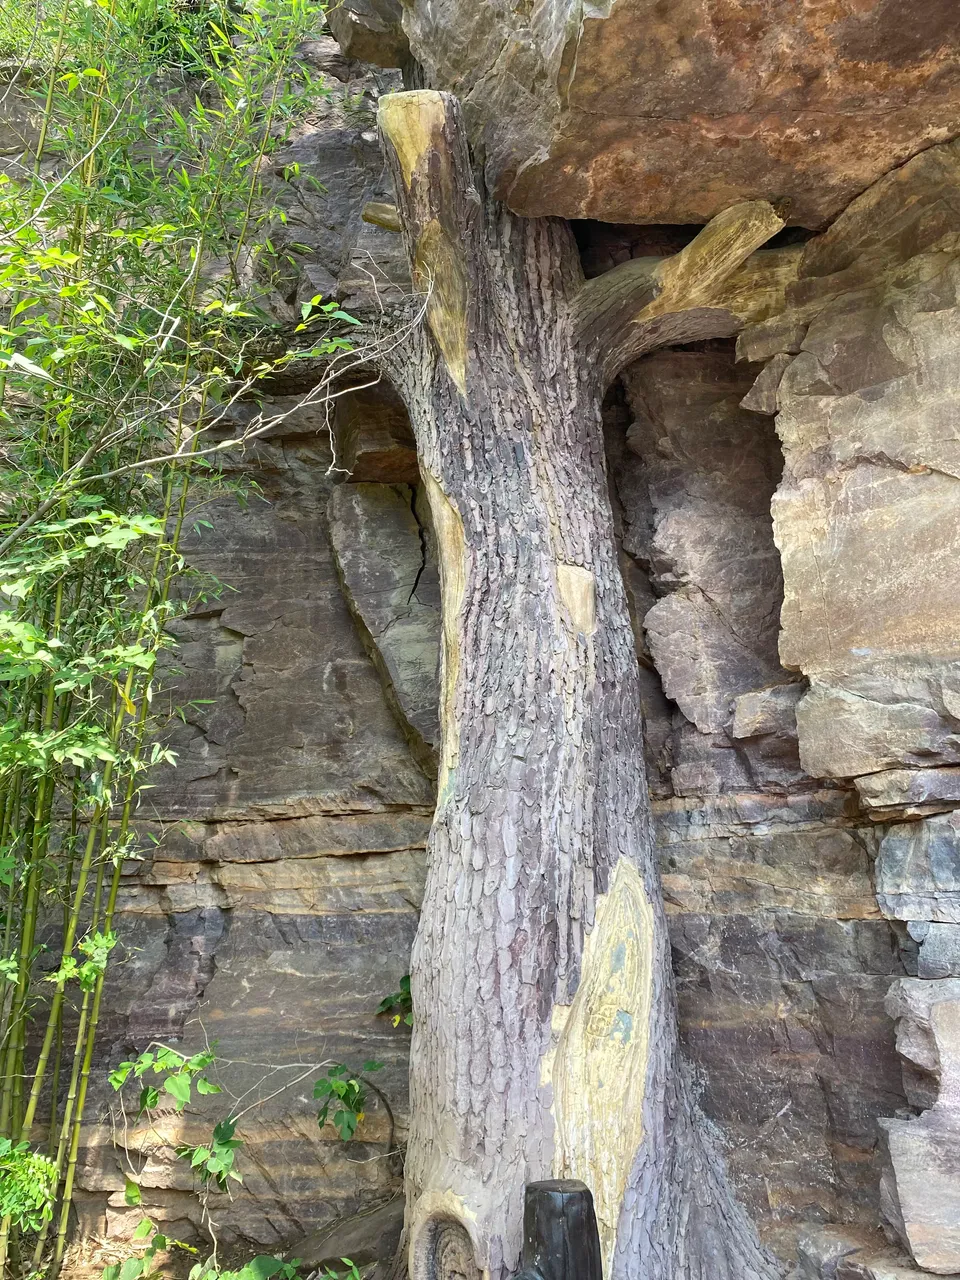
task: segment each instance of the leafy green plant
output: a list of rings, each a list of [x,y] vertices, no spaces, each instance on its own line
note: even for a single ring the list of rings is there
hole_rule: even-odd
[[[150,1280],[161,1273],[153,1264],[158,1254],[165,1254],[172,1246],[195,1254],[196,1250],[182,1242],[170,1239],[149,1218],[143,1218],[135,1229],[132,1237],[134,1242],[144,1241],[145,1245],[143,1252],[133,1255],[122,1262],[107,1266],[102,1273],[102,1280]]]
[[[362,1280],[360,1270],[352,1260],[346,1257],[341,1257],[340,1261],[345,1265],[342,1272],[328,1266],[318,1273],[320,1280]]]
[[[51,1217],[56,1178],[55,1166],[48,1158],[31,1150],[27,1142],[12,1143],[8,1138],[0,1138],[0,1212],[24,1229],[37,1230]]]
[[[332,1122],[343,1142],[351,1140],[364,1116],[367,1094],[361,1077],[352,1074],[344,1064],[335,1064],[328,1069],[327,1073],[315,1082],[313,1096],[322,1102],[318,1115],[318,1124],[322,1127],[332,1114]],[[363,1064],[364,1072],[374,1072],[380,1070],[383,1064],[375,1061],[368,1061]]]
[[[193,1146],[182,1144],[176,1148],[177,1155],[190,1161],[191,1167],[197,1172],[202,1184],[212,1181],[221,1192],[227,1190],[229,1178],[242,1183],[242,1176],[233,1168],[236,1150],[243,1145],[242,1140],[234,1137],[237,1121],[231,1116],[215,1124],[210,1144]]]
[[[219,1270],[214,1259],[210,1259],[193,1267],[189,1274],[189,1280],[295,1280],[300,1264],[299,1258],[286,1261],[270,1255],[259,1255],[238,1270]]]
[[[197,1250],[192,1246],[166,1236],[149,1218],[143,1218],[132,1235],[135,1242],[144,1242],[145,1247],[142,1252],[107,1267],[101,1272],[101,1280],[149,1280],[162,1273],[155,1265],[158,1255],[163,1255],[172,1248],[196,1254]],[[269,1255],[258,1255],[238,1270],[219,1269],[215,1255],[195,1265],[189,1270],[189,1280],[296,1280],[300,1259],[285,1260]]]
[[[145,1083],[140,1092],[137,1116],[159,1105],[161,1090],[173,1100],[176,1111],[180,1112],[189,1104],[194,1085],[199,1095],[221,1094],[221,1086],[210,1080],[204,1072],[216,1062],[213,1047],[188,1057],[165,1045],[143,1051],[137,1059],[122,1062],[108,1075],[109,1082],[115,1091],[120,1091],[130,1077],[139,1080],[147,1073],[164,1077],[159,1084]]]
[[[410,975],[406,974],[400,979],[399,990],[385,997],[380,1003],[376,1011],[378,1015],[390,1015],[393,1026],[398,1027],[402,1023],[408,1026],[413,1025],[413,1012],[411,990]]]
[[[242,1175],[234,1168],[236,1154],[244,1144],[236,1132],[240,1117],[299,1084],[322,1066],[328,1069],[315,1084],[315,1096],[324,1100],[318,1119],[322,1126],[330,1113],[342,1141],[349,1141],[363,1117],[367,1084],[377,1094],[390,1117],[392,1144],[393,1116],[386,1098],[377,1087],[340,1063],[288,1064],[295,1076],[265,1096],[255,1087],[256,1099],[240,1110],[238,1097],[232,1098],[233,1112],[213,1124],[211,1140],[197,1144],[178,1144],[174,1149],[178,1158],[187,1162],[197,1175],[205,1222],[214,1243],[214,1252],[206,1261],[197,1263],[189,1273],[197,1280],[294,1280],[299,1263],[261,1255],[237,1271],[221,1270],[217,1260],[216,1230],[209,1204],[212,1193],[228,1193],[231,1182],[242,1183]],[[136,1059],[122,1062],[109,1074],[110,1083],[120,1096],[126,1087],[156,1076],[161,1081],[140,1087],[138,1117],[162,1104],[165,1095],[172,1099],[177,1112],[192,1102],[197,1105],[214,1093],[230,1093],[224,1086],[214,1086],[207,1073],[215,1064],[219,1073],[226,1066],[214,1057],[215,1046],[189,1057],[164,1045],[152,1045]],[[134,1239],[149,1241],[145,1251],[104,1272],[104,1280],[151,1280],[156,1253],[171,1247],[188,1248],[178,1242],[168,1240],[150,1220],[144,1217]],[[131,1207],[141,1207],[144,1200],[132,1164],[126,1179],[124,1200]],[[361,1280],[352,1261],[343,1258],[347,1271],[327,1273],[326,1280]],[[364,1072],[378,1072],[383,1064],[373,1060],[364,1063]]]

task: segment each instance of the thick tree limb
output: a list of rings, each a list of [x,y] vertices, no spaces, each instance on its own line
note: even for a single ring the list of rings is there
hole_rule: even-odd
[[[783,226],[783,221],[766,201],[740,202],[715,216],[685,249],[666,259],[634,259],[586,283],[575,303],[577,338],[586,360],[597,363],[606,385],[629,362],[657,347],[733,334],[745,323],[783,308],[783,289],[796,275],[800,249],[754,252]]]
[[[375,225],[392,232],[402,232],[402,225],[396,205],[384,202],[368,202],[363,208],[361,215],[363,221]]]

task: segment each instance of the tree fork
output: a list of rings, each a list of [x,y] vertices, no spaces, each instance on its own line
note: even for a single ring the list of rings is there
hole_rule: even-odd
[[[678,1046],[669,941],[658,879],[644,770],[638,663],[617,554],[606,479],[600,407],[603,391],[624,364],[659,345],[727,335],[782,308],[784,287],[796,271],[796,250],[756,251],[783,223],[764,201],[738,205],[716,217],[679,255],[627,263],[586,283],[568,225],[558,219],[518,219],[487,197],[472,170],[458,105],[451,95],[421,90],[382,98],[379,120],[416,288],[425,298],[425,322],[384,357],[384,370],[408,404],[437,535],[442,589],[441,767],[424,902],[412,963],[411,1133],[406,1167],[408,1263],[414,1280],[505,1279],[520,1259],[525,1183],[547,1179],[579,1179],[593,1191],[606,1280],[767,1280],[778,1273],[732,1193],[693,1099]]]

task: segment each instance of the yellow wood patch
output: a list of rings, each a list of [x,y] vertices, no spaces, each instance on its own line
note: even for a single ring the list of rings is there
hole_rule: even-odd
[[[596,581],[593,573],[580,566],[561,563],[557,565],[557,577],[559,593],[570,620],[571,630],[589,637],[596,631]]]
[[[716,215],[686,247],[665,261],[658,270],[660,288],[657,297],[636,315],[634,323],[642,323],[658,316],[695,308],[722,305],[716,298],[719,286],[755,251],[785,224],[766,200],[737,203]]]
[[[467,282],[459,246],[453,243],[439,222],[433,219],[424,228],[415,246],[413,276],[416,286],[428,295],[426,313],[429,326],[443,356],[447,370],[461,394],[465,396],[467,349]]]
[[[557,1046],[544,1065],[543,1082],[553,1081],[555,1141],[554,1176],[584,1180],[594,1195],[606,1275],[610,1274],[622,1198],[643,1133],[643,1103],[647,1076],[653,971],[653,912],[641,878],[634,866],[623,858],[616,868],[608,893],[598,901],[595,925],[585,944],[580,985],[560,1031]]]
[[[413,176],[423,158],[436,148],[442,134],[446,111],[442,97],[437,91],[424,90],[385,95],[379,102],[378,119],[381,130],[396,151],[406,187],[410,188]]]
[[[745,323],[756,323],[781,314],[786,306],[786,289],[797,280],[804,246],[800,244],[777,249],[761,250],[753,254],[729,277],[718,287],[716,300],[706,305],[722,306]]]
[[[459,751],[459,729],[454,712],[457,681],[460,663],[458,628],[465,592],[465,543],[463,525],[458,511],[444,492],[439,481],[424,467],[423,478],[429,500],[438,547],[440,565],[442,629],[443,637],[441,672],[440,719],[442,735],[442,747],[438,786],[438,796],[442,800],[448,779],[457,762]]]
[[[362,220],[370,224],[378,226],[392,232],[398,233],[402,231],[402,224],[399,212],[396,206],[390,203],[373,201],[364,205],[361,214]]]

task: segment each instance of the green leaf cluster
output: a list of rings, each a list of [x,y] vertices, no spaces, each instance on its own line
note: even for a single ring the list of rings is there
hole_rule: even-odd
[[[401,1023],[408,1026],[413,1025],[413,1012],[410,974],[403,976],[400,980],[398,991],[387,996],[381,1001],[376,1011],[378,1015],[390,1015],[393,1026],[398,1028]]]
[[[148,1083],[142,1086],[138,1102],[137,1116],[158,1107],[162,1092],[172,1099],[176,1112],[181,1112],[190,1102],[194,1086],[199,1095],[210,1095],[222,1092],[221,1086],[210,1080],[205,1073],[216,1061],[213,1050],[205,1050],[189,1057],[163,1045],[141,1052],[137,1059],[121,1062],[107,1077],[114,1091],[120,1091],[130,1077],[139,1080],[148,1073],[164,1078],[158,1084]]]
[[[201,1144],[194,1147],[184,1144],[176,1147],[177,1155],[188,1160],[204,1185],[212,1181],[220,1191],[226,1190],[230,1179],[242,1183],[242,1177],[234,1168],[235,1153],[243,1144],[242,1140],[235,1138],[236,1120],[231,1116],[215,1124],[210,1145]]]
[[[324,1102],[318,1113],[318,1124],[322,1127],[332,1115],[332,1122],[342,1141],[346,1142],[353,1138],[360,1123],[363,1119],[366,1100],[366,1091],[362,1080],[359,1076],[352,1074],[345,1064],[335,1064],[328,1069],[327,1073],[314,1083],[313,1097]],[[364,1063],[363,1068],[364,1072],[373,1072],[381,1069],[383,1064],[372,1060]]]
[[[51,1217],[56,1178],[54,1163],[43,1155],[33,1152],[26,1141],[15,1143],[7,1138],[0,1138],[0,1215],[11,1218],[21,1229],[38,1230]]]
[[[158,1254],[164,1254],[171,1248],[177,1248],[193,1253],[197,1252],[193,1247],[168,1237],[147,1217],[140,1221],[133,1234],[133,1242],[146,1242],[143,1252],[129,1257],[122,1262],[110,1265],[103,1270],[101,1280],[149,1280],[161,1273],[154,1264]],[[139,1203],[138,1199],[132,1203]]]

